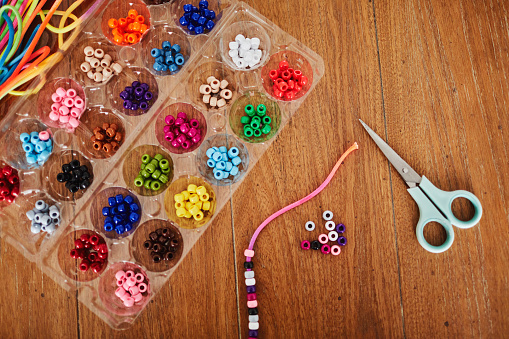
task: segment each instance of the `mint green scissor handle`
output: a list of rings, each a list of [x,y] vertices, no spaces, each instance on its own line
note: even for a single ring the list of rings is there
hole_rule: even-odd
[[[480,221],[482,214],[482,206],[478,198],[473,194],[467,191],[459,190],[449,192],[443,191],[434,186],[424,175],[419,186],[408,189],[408,191],[418,205],[420,213],[420,217],[416,229],[416,235],[419,242],[423,248],[432,253],[440,253],[445,251],[450,248],[454,240],[454,231],[452,225],[461,228],[469,228],[474,226]],[[431,222],[436,222],[442,225],[446,232],[447,237],[445,242],[439,246],[434,246],[428,243],[424,237],[424,227]],[[452,211],[452,203],[457,198],[464,198],[470,201],[474,207],[475,213],[471,220],[466,221],[462,221],[456,218]]]

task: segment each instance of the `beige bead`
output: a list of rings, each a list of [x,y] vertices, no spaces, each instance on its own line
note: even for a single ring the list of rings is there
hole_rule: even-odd
[[[228,89],[224,89],[220,92],[220,96],[225,99],[228,100],[230,100],[232,97],[232,91]]]
[[[100,64],[99,60],[97,58],[93,57],[92,57],[89,62],[92,68],[97,68]]]
[[[92,80],[94,79],[94,71],[91,70],[87,72],[87,77]]]
[[[201,94],[210,94],[211,92],[211,87],[208,85],[207,85],[204,84],[200,86],[199,90]]]
[[[207,104],[208,103],[210,102],[211,96],[210,94],[205,94],[203,97],[203,102]]]
[[[211,97],[210,100],[209,104],[211,105],[209,106],[215,107],[217,104],[217,98],[215,97]]]
[[[111,55],[107,54],[104,54],[103,59],[108,59],[111,63],[112,59]]]
[[[85,58],[85,62],[91,63],[90,62],[90,61],[92,58],[92,56],[86,56]]]
[[[103,84],[109,81],[112,77],[112,75],[111,75],[107,77],[106,78],[103,74],[103,78],[102,82]]]
[[[228,85],[229,84],[227,80],[222,80],[220,83],[220,88],[222,89],[226,89]]]
[[[86,46],[84,49],[84,54],[89,57],[92,57],[94,54],[94,49],[90,46]]]
[[[217,79],[213,76],[209,76],[207,79],[207,84],[209,84],[213,81]]]
[[[100,59],[102,59],[103,58],[105,53],[104,52],[102,49],[96,49],[94,52],[94,54],[95,58]]]
[[[100,64],[103,68],[109,67],[111,63],[111,59],[112,58],[108,59],[104,57],[101,61]]]
[[[217,100],[217,106],[220,108],[226,105],[226,102],[224,98],[220,98],[222,99]]]
[[[212,88],[211,93],[215,93],[213,94],[219,93],[220,89],[219,87],[217,88]]]
[[[103,79],[103,77],[101,73],[97,72],[95,73],[94,74],[94,81],[99,82],[101,82]]]
[[[123,69],[121,65],[117,63],[114,63],[110,66],[111,68],[114,72],[114,73],[118,75],[118,74],[122,72]]]
[[[83,62],[80,66],[80,68],[83,72],[88,73],[91,69],[91,67],[89,63],[87,62]]]
[[[99,66],[95,69],[95,73],[96,72],[102,73],[103,69],[103,67]]]
[[[220,81],[216,79],[214,79],[210,84],[211,88],[214,89],[219,89],[220,85]]]
[[[111,68],[107,67],[105,67],[102,72],[103,74],[103,81],[104,79],[105,78],[109,78],[112,74],[113,72]]]

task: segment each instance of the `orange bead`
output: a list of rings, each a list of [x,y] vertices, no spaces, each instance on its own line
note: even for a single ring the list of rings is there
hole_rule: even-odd
[[[124,33],[121,29],[117,28],[114,28],[112,31],[112,35],[114,36],[118,35],[122,36]]]
[[[138,12],[134,9],[132,9],[128,11],[128,17],[130,17],[134,19],[138,16]]]
[[[108,20],[108,26],[111,28],[116,28],[118,25],[118,21],[116,19],[112,18]]]
[[[137,22],[141,24],[143,24],[145,22],[145,18],[141,15],[138,15],[135,20]]]
[[[128,37],[130,33],[124,33],[123,37],[124,41],[124,42],[128,42]]]
[[[121,35],[115,35],[114,38],[114,42],[118,44],[122,44],[124,40],[123,36]]]
[[[122,28],[126,26],[127,24],[127,20],[125,18],[121,18],[119,19],[118,20],[118,26],[122,27]]]
[[[137,32],[132,33],[136,36],[137,40],[137,41],[141,40],[142,34],[138,32]]]
[[[131,17],[127,17],[126,19],[128,23],[132,23],[136,20],[135,19]]]
[[[142,34],[143,34],[148,30],[148,26],[145,24],[141,24],[140,31],[138,31]]]
[[[129,32],[133,32],[133,24],[131,23],[129,23],[126,28],[126,31]]]
[[[127,38],[127,42],[131,44],[136,44],[134,43],[138,42],[138,39],[136,35],[131,33],[132,34],[129,34]]]
[[[135,22],[132,24],[132,28],[133,32],[139,32],[141,28],[141,24],[139,22]]]

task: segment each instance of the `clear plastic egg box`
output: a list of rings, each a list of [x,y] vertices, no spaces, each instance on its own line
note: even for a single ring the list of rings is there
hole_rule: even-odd
[[[129,2],[117,0],[101,5],[85,25],[70,48],[64,52],[63,60],[48,71],[42,79],[45,83],[40,92],[21,99],[13,106],[0,127],[3,149],[0,162],[18,169],[20,176],[20,194],[10,206],[2,205],[0,213],[1,236],[67,290],[79,291],[79,300],[113,328],[124,329],[130,326],[149,301],[161,288],[241,183],[247,172],[254,166],[324,74],[324,67],[322,58],[242,2],[209,0],[209,8],[217,11],[216,26],[208,34],[190,35],[177,22],[183,11],[182,6],[188,2],[198,6],[199,0],[181,0],[149,7],[142,0]],[[59,86],[75,88],[85,99],[87,108],[81,118],[80,126],[71,134],[48,119],[52,94]],[[141,219],[130,232],[121,235],[103,230],[104,218],[100,210],[107,205],[107,198],[116,194],[131,195],[140,203]],[[181,110],[203,122],[201,144],[190,152],[174,149],[164,138],[163,128],[165,115],[175,115]],[[104,239],[109,249],[107,265],[99,274],[88,271],[84,273],[78,270],[78,261],[70,257],[69,252],[81,234],[95,232]],[[125,17],[131,7],[150,17],[150,29],[136,45],[118,46],[112,43],[107,22],[109,18]],[[202,184],[211,192],[212,207],[201,222],[176,217],[173,196],[185,189],[189,183]],[[301,70],[308,78],[308,83],[293,101],[276,100],[272,95],[272,83],[268,75],[270,69],[277,69],[280,60],[288,60],[290,67]],[[104,84],[95,84],[78,68],[84,60],[84,46],[103,49],[123,66],[124,70]],[[132,183],[140,170],[141,156],[146,153],[152,156],[162,153],[173,166],[168,184],[156,192],[137,187]],[[118,269],[132,269],[143,272],[150,282],[150,289],[143,301],[128,309],[113,293],[117,287],[114,275]],[[242,161],[238,175],[223,182],[215,181],[211,169],[207,167],[205,151],[210,147],[223,145],[240,147]],[[260,38],[263,53],[260,65],[252,70],[237,70],[228,53],[228,44],[238,34]],[[173,260],[154,264],[143,244],[150,232],[162,227],[172,228],[183,243]],[[40,167],[29,167],[18,136],[24,132],[47,130],[51,131],[54,147],[50,158]],[[25,215],[39,199],[58,205],[61,211],[61,223],[53,234],[31,234],[29,221]],[[181,45],[186,62],[177,74],[159,74],[152,69],[154,60],[150,53],[151,48],[160,48],[164,40]],[[272,132],[257,138],[245,138],[240,120],[246,105],[264,103],[272,120]],[[155,99],[150,109],[143,114],[135,115],[123,108],[119,93],[135,80],[148,83]],[[72,194],[56,178],[63,164],[77,159],[91,170],[93,181],[88,189]],[[212,109],[204,103],[198,89],[210,75],[227,80],[234,96],[223,109]],[[125,135],[118,152],[106,154],[92,149],[92,130],[104,122],[116,123]]]

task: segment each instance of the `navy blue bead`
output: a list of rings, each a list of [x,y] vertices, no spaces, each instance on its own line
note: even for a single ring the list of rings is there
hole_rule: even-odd
[[[110,212],[110,211],[109,207],[103,207],[102,212],[103,216],[109,216]]]
[[[120,235],[120,234],[124,233],[125,229],[123,225],[117,225],[117,227],[115,229],[116,233]]]
[[[119,204],[123,202],[123,197],[120,193],[119,195],[116,195],[115,198],[117,204]]]
[[[196,28],[195,26],[194,32],[197,34],[203,34],[204,32],[204,28],[201,26],[197,26]]]
[[[118,211],[121,213],[125,213],[127,212],[127,208],[128,208],[126,204],[121,203],[121,204],[118,205]]]
[[[133,213],[130,214],[129,219],[132,223],[134,223],[138,221],[139,219],[139,214],[133,212]]]
[[[114,197],[109,197],[108,199],[108,203],[110,207],[112,207],[116,205],[116,201]]]
[[[107,233],[108,232],[112,231],[114,227],[112,223],[105,223],[104,225],[104,229]]]
[[[191,12],[193,7],[192,4],[185,4],[183,7],[184,12]]]
[[[127,195],[124,199],[125,202],[130,205],[131,204],[133,203],[134,199],[131,197],[133,196]]]
[[[142,84],[138,81],[134,81],[132,84],[132,87],[135,88],[141,85]]]
[[[162,49],[165,51],[167,51],[171,49],[171,43],[168,41],[164,41],[162,44]]]
[[[205,28],[209,30],[209,31],[213,29],[215,25],[215,23],[211,20],[207,21],[207,22],[205,26]]]
[[[155,48],[154,47],[151,51],[151,56],[155,58],[159,57],[161,53],[159,49]]]
[[[198,13],[193,13],[191,17],[191,21],[194,23],[197,23],[200,17],[200,14]]]
[[[209,5],[208,1],[204,0],[201,0],[199,3],[199,8],[202,9],[207,9]]]
[[[205,16],[200,16],[198,20],[198,23],[201,27],[202,26],[207,22],[207,18],[203,17]]]
[[[127,223],[123,226],[125,227],[125,232],[128,232],[132,230],[132,225],[131,223]]]
[[[207,13],[206,17],[211,20],[215,19],[216,15],[214,11],[213,10],[209,10],[205,13]]]
[[[195,26],[191,23],[189,23],[187,27],[190,32],[194,32],[195,28]]]
[[[119,225],[120,224],[124,221],[122,217],[118,215],[116,215],[113,217],[113,221],[115,225]]]
[[[182,16],[179,20],[180,25],[185,26],[186,26],[190,23],[189,22],[187,18],[184,17],[186,16]]]
[[[130,210],[133,212],[135,212],[139,210],[139,208],[138,204],[134,203],[133,203],[131,204],[130,205]]]

